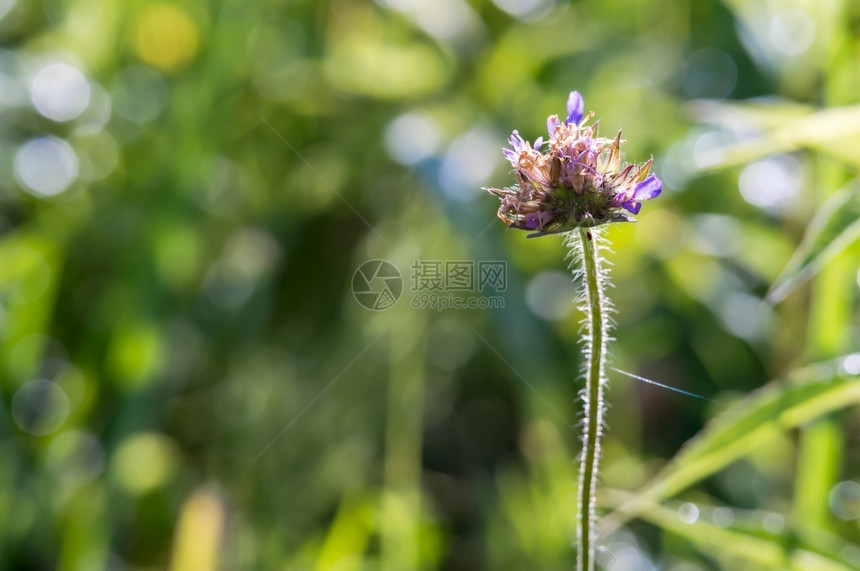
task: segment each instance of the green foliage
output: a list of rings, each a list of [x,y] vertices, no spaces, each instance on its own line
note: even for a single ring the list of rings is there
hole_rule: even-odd
[[[687,443],[681,451],[645,486],[638,490],[631,501],[619,507],[620,517],[627,518],[638,515],[749,454],[770,443],[781,433],[796,428],[832,411],[860,404],[860,378],[853,376],[834,376],[833,371],[844,361],[840,360],[830,363],[824,363],[796,373],[786,380],[776,381],[733,404],[726,411],[710,420],[703,433]]]
[[[574,564],[581,332],[560,235],[532,240],[501,228],[484,188],[509,184],[512,176],[500,150],[513,127],[532,142],[571,89],[580,90],[607,134],[623,129],[628,158],[652,157],[666,188],[634,224],[612,224],[613,366],[717,401],[716,405],[619,376],[610,378],[597,511],[619,526],[599,539],[597,563],[605,568],[829,568],[859,561],[858,350],[857,168],[860,164],[858,3],[849,1],[527,2],[461,0],[349,2],[202,0],[17,0],[0,5],[0,569],[349,569],[571,569]],[[505,288],[430,290],[415,277],[417,262],[444,262],[507,262]],[[352,291],[356,269],[373,258],[389,260],[402,274],[402,296],[392,308],[374,313],[357,303]],[[430,309],[432,293],[451,307]]]
[[[768,299],[772,301],[778,301],[782,299],[801,282],[811,276],[825,264],[855,242],[860,235],[860,187],[855,183],[850,187],[841,190],[829,197],[813,219],[801,244],[788,266],[769,292]]]

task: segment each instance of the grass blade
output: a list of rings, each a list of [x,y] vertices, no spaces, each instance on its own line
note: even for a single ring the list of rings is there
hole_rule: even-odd
[[[767,300],[773,303],[779,302],[795,288],[813,275],[825,264],[860,237],[860,184],[855,183],[837,192],[824,203],[813,219],[799,247],[780,277],[776,281],[767,295]]]
[[[855,166],[859,165],[857,152],[860,145],[860,105],[831,108],[805,113],[802,107],[777,103],[759,104],[754,102],[745,104],[728,104],[709,102],[692,105],[693,114],[699,119],[718,124],[731,124],[741,121],[747,125],[754,125],[766,131],[761,135],[714,149],[700,156],[697,161],[702,171],[713,171],[741,165],[775,154],[790,152],[805,148],[818,150]]]
[[[635,517],[693,484],[717,472],[738,459],[768,443],[782,433],[829,412],[860,403],[860,376],[841,377],[835,374],[839,361],[823,363],[801,370],[785,380],[775,381],[751,394],[712,420],[700,434],[686,444],[674,459],[653,479],[605,519],[604,532],[611,530],[630,518]]]
[[[790,533],[773,534],[762,531],[760,520],[756,526],[753,521],[736,523],[730,527],[719,527],[707,521],[714,510],[711,506],[696,505],[697,517],[692,523],[681,520],[677,507],[653,505],[641,514],[641,518],[668,532],[684,538],[705,553],[710,553],[728,568],[742,561],[753,564],[757,568],[802,570],[811,569],[826,571],[843,571],[851,568],[849,562],[835,554],[855,552],[854,546],[835,536],[829,534],[820,536],[816,542],[809,543]],[[611,502],[624,502],[629,495],[616,490],[601,496]]]

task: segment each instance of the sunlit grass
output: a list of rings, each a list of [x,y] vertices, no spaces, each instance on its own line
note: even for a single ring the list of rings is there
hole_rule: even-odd
[[[623,127],[630,159],[652,157],[666,190],[636,224],[610,231],[618,339],[613,341],[613,363],[623,370],[715,400],[717,404],[613,375],[597,515],[605,522],[596,560],[606,568],[850,568],[860,559],[858,434],[858,171],[859,159],[857,2],[744,1],[579,3],[442,0],[435,2],[109,2],[58,0],[49,2],[0,2],[0,535],[0,568],[570,569],[575,565],[578,390],[580,315],[574,308],[549,312],[541,301],[565,294],[554,278],[567,269],[560,237],[530,240],[488,225],[496,206],[480,187],[508,185],[511,175],[498,149],[513,127],[533,141],[563,94],[580,88],[607,133]],[[506,261],[504,309],[413,310],[409,267],[417,260]],[[357,304],[349,287],[357,266],[374,258],[390,260],[403,274],[404,295],[389,312],[372,313]]]

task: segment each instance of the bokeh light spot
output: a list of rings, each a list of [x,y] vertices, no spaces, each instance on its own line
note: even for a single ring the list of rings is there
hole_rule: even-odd
[[[166,106],[169,93],[168,87],[161,74],[151,67],[137,65],[124,68],[117,76],[112,86],[113,103],[118,115],[135,123],[145,123],[158,117]]]
[[[218,261],[209,268],[204,279],[203,290],[209,300],[217,306],[227,309],[235,308],[245,303],[250,297],[254,289],[254,282],[238,268],[224,261]]]
[[[82,431],[72,430],[61,434],[53,441],[48,449],[46,457],[46,463],[48,467],[55,475],[61,484],[67,486],[79,486],[84,485],[96,479],[103,472],[105,461],[105,453],[97,438],[91,434]]]
[[[854,353],[845,357],[842,363],[841,368],[844,372],[850,375],[860,375],[860,353]]]
[[[625,571],[634,569],[638,571],[655,571],[656,567],[647,553],[634,534],[624,528],[615,532],[599,546],[597,552],[598,568],[608,571]]]
[[[138,323],[131,327],[118,328],[114,331],[108,353],[108,365],[112,374],[122,383],[130,387],[136,387],[144,385],[151,381],[160,373],[165,361],[165,350],[158,328],[148,324]]]
[[[86,108],[90,99],[90,86],[82,72],[73,66],[63,63],[52,63],[43,67],[35,76],[31,84],[31,99],[38,112],[48,118],[58,122],[64,122],[77,118]]]
[[[77,156],[71,146],[65,141],[56,137],[41,137],[27,142],[15,153],[14,164],[15,175],[26,191],[38,197],[48,197],[57,195],[67,189],[77,177],[79,164]]]
[[[464,0],[378,0],[379,4],[402,13],[428,34],[433,37],[440,40],[452,40],[467,36],[478,29],[480,23],[474,10]]]
[[[762,524],[766,532],[773,534],[779,534],[785,529],[785,520],[783,516],[774,512],[770,512],[764,516]]]
[[[713,130],[703,133],[696,138],[693,144],[693,158],[696,165],[701,168],[706,168],[711,167],[723,160],[726,143],[723,131]]]
[[[557,270],[549,270],[537,274],[528,284],[526,290],[526,301],[528,306],[535,315],[548,321],[559,321],[570,315],[574,308],[574,300],[577,295],[577,290],[572,281],[571,276],[564,272]]]
[[[683,523],[692,524],[696,522],[699,518],[699,509],[695,504],[688,502],[681,504],[678,510],[678,517]]]
[[[117,449],[113,457],[111,466],[112,474],[120,486],[128,492],[134,494],[142,494],[168,483],[173,477],[176,470],[178,453],[172,440],[162,434],[146,432],[134,434],[123,441]]]
[[[795,56],[804,53],[811,45],[815,38],[815,25],[807,13],[802,10],[794,8],[781,11],[771,21],[769,32],[769,38],[772,45],[777,52],[787,56]]]
[[[835,485],[832,489],[829,496],[829,504],[832,511],[839,518],[845,520],[853,520],[860,519],[860,483],[853,481],[844,481]]]
[[[661,162],[661,166],[659,174],[664,183],[664,193],[667,190],[676,190],[683,189],[687,184],[695,169],[694,152],[694,143],[689,140],[684,140],[673,144],[666,153]]]
[[[727,257],[734,255],[741,249],[743,232],[741,226],[735,218],[718,214],[700,214],[693,217],[691,227],[696,233],[691,245],[694,251],[709,255]]]
[[[49,434],[57,430],[65,421],[69,413],[69,401],[63,389],[55,383],[44,379],[38,379],[27,382],[18,389],[13,397],[11,409],[13,418],[20,428],[32,434],[39,436]]]
[[[102,87],[97,84],[90,84],[90,92],[89,103],[87,107],[77,119],[74,131],[75,135],[91,135],[101,132],[110,119],[112,112],[112,101],[110,96]]]
[[[153,3],[143,9],[136,20],[132,35],[133,48],[141,60],[165,72],[177,71],[185,67],[195,55],[198,47],[198,30],[185,10],[175,5],[164,3]]]
[[[91,182],[101,180],[108,176],[115,168],[119,162],[120,150],[116,142],[109,132],[101,131],[85,137],[76,138],[74,142],[79,154],[79,163],[80,179],[87,182]]]
[[[500,163],[500,151],[497,137],[487,129],[477,128],[469,131],[455,140],[449,147],[442,164],[440,176],[442,188],[447,197],[460,202],[472,200],[481,194],[481,186],[485,185],[490,176]]]
[[[512,16],[524,21],[534,21],[542,18],[550,13],[556,5],[556,0],[492,0],[495,5]]]
[[[730,508],[724,507],[716,507],[712,513],[713,524],[720,528],[726,528],[732,525],[734,521],[734,513]]]
[[[711,48],[695,51],[687,58],[682,71],[682,83],[685,92],[692,98],[724,98],[730,95],[735,87],[737,79],[737,68],[731,57],[723,51]]]
[[[433,119],[423,114],[411,112],[396,117],[387,127],[385,131],[385,144],[388,154],[396,161],[405,165],[411,165],[419,162],[433,155],[438,149],[440,145],[440,135],[438,126]]]
[[[250,298],[258,280],[271,269],[279,254],[279,249],[276,241],[268,232],[254,228],[245,228],[232,235],[226,245],[223,257],[211,265],[204,278],[203,289],[204,293],[214,304],[227,309],[238,307]]]
[[[752,163],[745,167],[741,173],[739,183],[740,191],[745,200],[754,205],[770,211],[780,211],[793,203],[801,188],[804,176],[802,165],[793,157],[789,155],[777,155],[764,160]]]
[[[736,291],[726,296],[720,304],[719,315],[727,330],[739,337],[749,341],[759,340],[764,336],[769,327],[772,317],[770,305],[758,298],[740,291]]]

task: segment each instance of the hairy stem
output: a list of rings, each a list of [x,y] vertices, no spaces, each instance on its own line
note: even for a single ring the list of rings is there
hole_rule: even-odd
[[[595,493],[603,427],[603,416],[605,411],[603,390],[605,381],[604,371],[606,356],[606,343],[608,335],[608,303],[604,291],[604,272],[598,239],[594,230],[581,228],[569,236],[569,243],[579,257],[584,294],[583,298],[586,317],[586,341],[584,351],[587,363],[584,389],[582,393],[584,403],[583,444],[579,485],[578,543],[577,570],[590,571],[595,568],[596,526],[595,508],[596,498]]]

